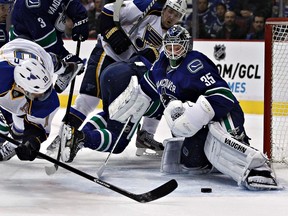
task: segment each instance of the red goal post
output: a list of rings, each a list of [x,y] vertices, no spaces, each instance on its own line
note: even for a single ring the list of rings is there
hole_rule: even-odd
[[[288,18],[270,18],[266,20],[265,29],[265,70],[264,93],[264,146],[263,148],[268,157],[274,162],[283,162],[288,164]]]

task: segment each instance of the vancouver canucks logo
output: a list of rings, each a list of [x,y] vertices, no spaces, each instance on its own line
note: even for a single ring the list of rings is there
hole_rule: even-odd
[[[226,55],[226,47],[223,45],[215,45],[214,50],[214,56],[216,60],[221,60],[225,59]]]
[[[190,62],[187,66],[187,69],[193,74],[197,73],[198,71],[204,68],[204,66],[201,60],[197,59],[194,59],[194,60]]]
[[[29,8],[34,8],[42,6],[41,5],[41,1],[39,0],[26,0],[26,6]]]

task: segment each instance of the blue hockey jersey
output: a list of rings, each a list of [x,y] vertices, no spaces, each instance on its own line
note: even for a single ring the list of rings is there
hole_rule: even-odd
[[[12,14],[12,19],[11,40],[18,36],[23,35],[33,40],[41,46],[48,52],[52,52],[58,55],[62,58],[68,55],[69,53],[64,47],[62,38],[62,34],[65,29],[65,22],[66,16],[72,19],[73,23],[83,19],[83,17],[87,16],[87,11],[79,0],[28,0],[17,0],[14,5],[14,8]]]
[[[150,71],[144,75],[140,82],[143,91],[154,100],[158,99],[160,94],[160,99],[164,107],[172,100],[180,100],[183,102],[187,101],[196,102],[200,95],[204,95],[214,109],[215,115],[213,120],[217,121],[226,116],[234,108],[241,110],[239,103],[229,88],[229,87],[225,80],[221,77],[215,64],[205,55],[197,51],[189,51],[177,69],[170,68],[169,59],[167,59],[163,52]]]

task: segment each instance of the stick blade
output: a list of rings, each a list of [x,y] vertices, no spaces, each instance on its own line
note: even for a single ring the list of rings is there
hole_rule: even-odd
[[[178,186],[177,180],[173,179],[169,181],[155,189],[149,192],[144,193],[142,194],[134,195],[134,197],[130,197],[133,199],[141,203],[145,203],[153,201],[163,197],[169,194],[175,190]]]
[[[98,178],[100,178],[102,175],[104,171],[105,167],[106,164],[103,164],[99,169],[97,173]]]

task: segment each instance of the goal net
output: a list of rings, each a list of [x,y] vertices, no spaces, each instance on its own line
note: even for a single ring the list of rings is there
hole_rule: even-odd
[[[264,151],[273,162],[283,162],[288,164],[288,19],[282,18],[270,18],[266,20],[265,31],[265,73],[264,96]]]

